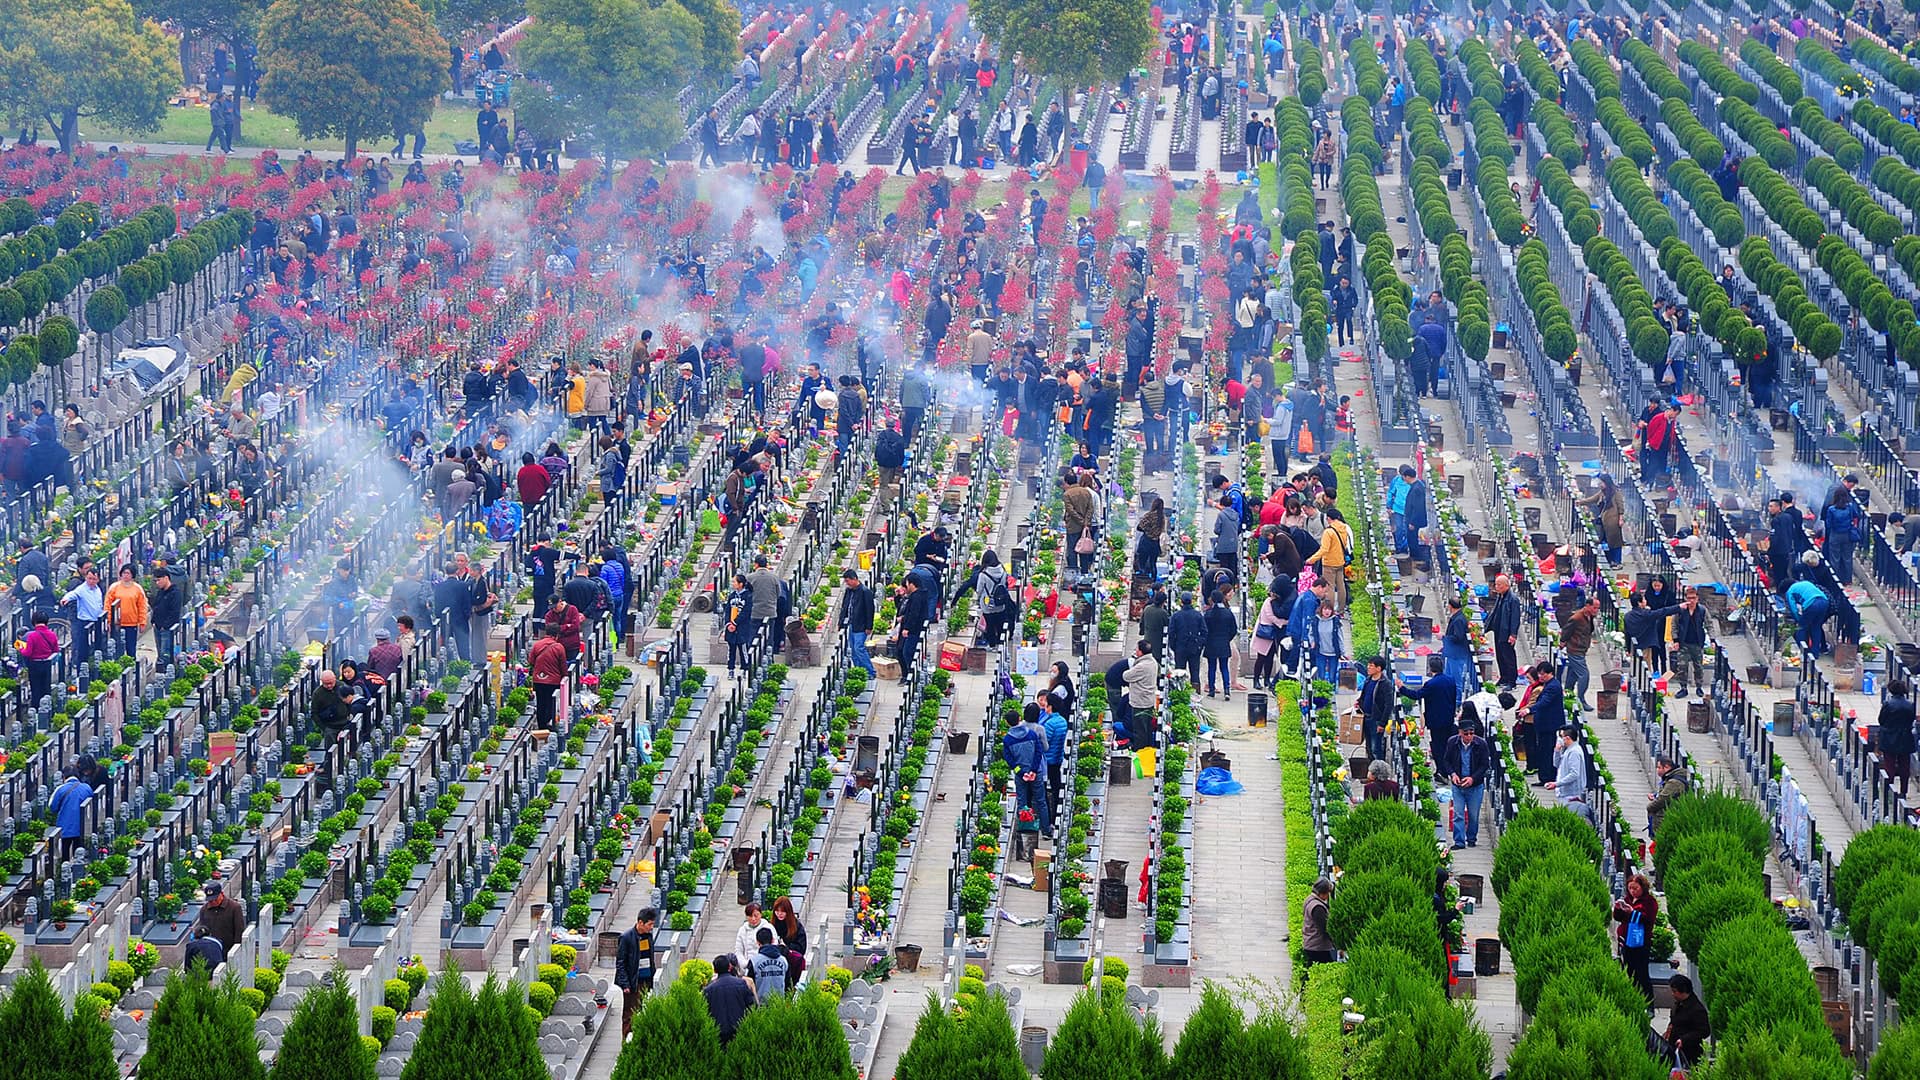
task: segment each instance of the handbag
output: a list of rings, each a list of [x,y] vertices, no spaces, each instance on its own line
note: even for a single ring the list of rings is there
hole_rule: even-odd
[[[1074,546],[1075,553],[1081,555],[1092,555],[1096,550],[1096,545],[1089,528],[1082,531]]]
[[[1280,627],[1276,624],[1260,623],[1255,626],[1255,637],[1261,640],[1272,641],[1279,639],[1280,634]]]
[[[1646,929],[1644,925],[1642,912],[1636,908],[1633,912],[1626,927],[1624,937],[1624,944],[1630,948],[1637,948],[1644,947],[1647,943]]]

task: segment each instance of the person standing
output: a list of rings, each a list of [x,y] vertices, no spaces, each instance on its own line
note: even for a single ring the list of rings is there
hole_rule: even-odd
[[[536,696],[536,721],[538,728],[553,730],[557,717],[557,702],[560,689],[566,679],[569,663],[566,646],[559,640],[559,627],[549,624],[544,627],[543,634],[529,649],[528,658],[530,677]]]
[[[1771,513],[1768,554],[1770,558],[1773,588],[1776,593],[1786,593],[1793,582],[1793,565],[1806,546],[1806,541],[1802,515],[1795,506],[1793,492],[1785,491],[1769,504]]]
[[[63,771],[62,783],[53,791],[48,804],[48,811],[61,835],[61,857],[63,861],[72,858],[74,852],[85,844],[85,804],[94,794],[93,788],[78,775],[77,769],[69,767]]]
[[[781,581],[771,570],[768,557],[763,553],[755,556],[754,571],[745,578],[752,597],[750,612],[748,641],[752,641],[764,634],[770,648],[778,649],[781,627],[777,626]]]
[[[1588,658],[1594,637],[1599,606],[1597,598],[1590,598],[1583,606],[1571,613],[1561,627],[1561,643],[1565,652],[1561,672],[1564,685],[1573,691],[1578,708],[1583,711],[1590,706],[1585,697],[1590,686],[1590,672]]]
[[[873,677],[877,674],[867,647],[867,640],[872,630],[875,611],[875,599],[872,589],[864,585],[854,571],[848,569],[843,576],[844,589],[839,623],[848,636],[851,663]]]
[[[752,591],[745,577],[736,573],[732,580],[733,587],[724,600],[721,611],[725,642],[728,648],[727,670],[730,677],[740,670],[750,670],[749,650],[754,640],[753,621],[751,617]],[[847,612],[843,607],[842,620],[847,619]]]
[[[657,910],[647,906],[638,912],[634,926],[621,933],[617,943],[614,982],[622,991],[622,1006],[621,1017],[623,1040],[631,1033],[632,1015],[644,997],[652,992],[655,978],[654,933],[657,917]]]
[[[132,564],[121,566],[116,583],[108,588],[104,598],[107,608],[115,614],[114,622],[122,654],[128,656],[136,655],[140,635],[149,623],[149,607],[147,595],[136,579]]]
[[[713,965],[715,976],[702,991],[710,1014],[718,1030],[720,1043],[723,1047],[730,1043],[747,1011],[755,1005],[754,987],[741,976],[737,957],[731,952],[714,957]]]
[[[1855,552],[1860,541],[1866,534],[1866,518],[1851,489],[1842,486],[1837,488],[1822,515],[1826,535],[1825,554],[1837,583],[1844,588],[1853,583]]]
[[[697,165],[700,167],[717,166],[724,162],[720,146],[720,137],[717,110],[709,108],[699,125],[699,136],[702,149]]]
[[[1330,880],[1324,877],[1317,880],[1303,906],[1303,927],[1302,948],[1305,965],[1309,968],[1316,963],[1332,963],[1338,959],[1336,947],[1328,932],[1327,923],[1333,886]]]
[[[1231,660],[1239,632],[1238,620],[1217,591],[1209,599],[1208,606],[1203,616],[1205,632],[1205,658],[1207,662],[1207,695],[1210,699],[1215,693],[1215,679],[1218,674],[1223,700],[1230,700],[1234,682]]]
[[[158,668],[164,669],[171,664],[174,653],[175,635],[184,615],[184,588],[176,584],[171,570],[164,566],[154,569],[155,590],[149,598],[149,616],[154,632]]]
[[[1666,1035],[1668,1054],[1677,1067],[1688,1067],[1699,1063],[1711,1034],[1710,1013],[1694,993],[1692,981],[1687,975],[1676,973],[1669,978],[1669,985],[1674,1002]]]
[[[922,587],[914,574],[909,574],[903,586],[897,606],[899,617],[899,629],[895,634],[896,654],[901,666],[901,682],[905,685],[910,679],[923,635],[934,616],[935,595]]]
[[[211,936],[219,941],[228,955],[237,947],[246,929],[247,919],[241,903],[226,895],[221,880],[209,880],[204,887],[204,901],[195,925],[205,927]]]
[[[1218,510],[1215,518],[1211,552],[1213,561],[1231,571],[1237,576],[1239,572],[1239,553],[1241,533],[1241,519],[1230,496],[1223,495],[1217,502]]]
[[[750,966],[753,976],[755,997],[761,1003],[769,1002],[785,993],[789,966],[787,951],[778,941],[771,922],[760,925],[755,934],[757,948],[751,959]]]
[[[1400,696],[1422,701],[1423,720],[1428,732],[1430,751],[1437,756],[1457,732],[1455,719],[1460,695],[1457,686],[1446,672],[1444,657],[1431,654],[1427,659],[1427,677],[1420,687],[1414,688],[1402,683],[1399,687]]]
[[[1129,740],[1132,750],[1157,745],[1156,728],[1158,696],[1159,665],[1146,641],[1138,642],[1124,674],[1126,697],[1129,707]]]
[[[100,586],[98,570],[89,568],[85,572],[80,582],[68,591],[61,599],[62,604],[72,603],[75,608],[72,630],[76,665],[85,665],[99,645],[95,635],[101,630],[105,612],[105,598]]]
[[[1492,768],[1490,745],[1478,737],[1478,722],[1463,724],[1445,747],[1439,767],[1451,783],[1453,814],[1452,834],[1454,846],[1476,847],[1480,810],[1485,791],[1484,783]]]
[[[1657,840],[1657,835],[1665,813],[1675,800],[1686,794],[1691,789],[1691,770],[1664,753],[1656,758],[1655,769],[1659,785],[1656,791],[1649,794],[1647,813],[1649,838]]]
[[[1685,698],[1691,688],[1697,688],[1704,698],[1710,688],[1704,668],[1704,650],[1707,640],[1707,613],[1699,602],[1699,593],[1697,587],[1689,586],[1685,589],[1678,612],[1671,617],[1670,626],[1676,660],[1675,672],[1676,693]]]
[[[1555,771],[1555,779],[1546,783],[1546,788],[1554,792],[1561,805],[1584,800],[1587,790],[1586,752],[1580,744],[1574,726],[1566,725],[1558,730],[1556,744],[1552,754]]]
[[[1887,697],[1882,703],[1878,716],[1879,734],[1879,751],[1882,767],[1890,781],[1898,778],[1902,799],[1906,798],[1913,754],[1915,750],[1915,706],[1909,685],[1904,679],[1893,679],[1886,686]]]
[[[1534,689],[1528,704],[1518,710],[1518,716],[1531,719],[1531,730],[1528,742],[1529,764],[1538,777],[1534,782],[1543,786],[1554,778],[1554,744],[1557,734],[1566,721],[1564,693],[1552,666],[1544,661],[1531,668],[1528,674]]]
[[[56,633],[49,624],[49,612],[36,610],[32,617],[33,625],[23,638],[17,651],[27,671],[31,697],[30,704],[37,707],[51,695],[53,663],[60,650],[60,643]]]
[[[1387,661],[1383,656],[1369,656],[1364,665],[1366,677],[1355,707],[1360,711],[1362,740],[1370,759],[1383,764],[1386,756],[1386,734],[1393,724],[1396,714],[1396,698],[1392,683],[1387,676]]]
[[[1650,1005],[1653,999],[1653,989],[1649,975],[1650,939],[1658,917],[1658,903],[1648,879],[1644,874],[1636,873],[1628,878],[1625,894],[1614,902],[1613,917],[1621,962]]]
[[[1003,759],[1012,771],[1015,783],[1017,809],[1033,811],[1036,829],[1042,833],[1048,832],[1050,824],[1050,806],[1044,782],[1048,741],[1038,717],[1038,707],[1024,713],[1022,722],[1012,727],[1002,738],[1001,751]]]
[[[1519,601],[1512,591],[1512,580],[1507,574],[1497,575],[1493,585],[1494,602],[1485,617],[1486,632],[1493,639],[1498,670],[1498,684],[1502,690],[1512,690],[1518,682],[1517,641],[1521,624],[1521,610]]]

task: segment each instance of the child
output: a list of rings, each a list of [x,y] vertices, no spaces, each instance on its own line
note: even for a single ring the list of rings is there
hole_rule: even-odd
[[[1351,395],[1341,395],[1339,401],[1335,416],[1335,422],[1336,430],[1343,432],[1352,432],[1351,404]]]
[[[1332,683],[1336,682],[1340,662],[1345,652],[1345,645],[1342,640],[1340,620],[1335,614],[1331,601],[1327,600],[1320,603],[1312,631],[1316,673],[1316,679]]]

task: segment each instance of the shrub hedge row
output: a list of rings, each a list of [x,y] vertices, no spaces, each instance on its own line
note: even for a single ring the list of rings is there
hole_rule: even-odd
[[[1700,993],[1709,1011],[1716,1042],[1716,1062],[1732,1067],[1731,1075],[1752,1075],[1733,1064],[1739,1060],[1764,1054],[1769,1066],[1763,1074],[1822,1080],[1839,1080],[1854,1075],[1825,1022],[1817,988],[1791,933],[1763,890],[1762,869],[1769,838],[1768,823],[1758,810],[1738,795],[1712,792],[1683,797],[1668,808],[1656,837],[1655,859],[1681,941],[1700,969]]]
[[[1512,954],[1519,1002],[1535,1019],[1508,1059],[1508,1075],[1515,1080],[1614,1080],[1660,1080],[1666,1071],[1646,1050],[1648,1022],[1644,999],[1622,966],[1611,956],[1611,896],[1598,868],[1601,850],[1598,834],[1584,821],[1566,809],[1527,807],[1503,830],[1494,852],[1493,883],[1501,902],[1500,935]]]
[[[1700,164],[1691,159],[1681,159],[1674,162],[1665,172],[1671,188],[1682,195],[1722,247],[1736,247],[1745,237],[1745,225],[1739,210],[1722,196],[1719,186]]]
[[[1596,99],[1619,98],[1621,94],[1619,77],[1607,55],[1589,39],[1583,37],[1575,40],[1569,47],[1569,52],[1575,65],[1592,89]]]
[[[1701,79],[1718,95],[1737,99],[1751,106],[1759,101],[1758,88],[1734,72],[1713,49],[1698,42],[1686,41],[1679,46],[1678,59],[1693,67]]]
[[[1899,220],[1875,201],[1868,187],[1857,180],[1834,159],[1819,158],[1810,162],[1804,172],[1805,179],[1825,195],[1829,203],[1840,210],[1844,219],[1861,232],[1870,243],[1883,247],[1890,244],[1903,233]]]
[[[1599,101],[1595,111],[1596,117],[1624,156],[1630,159],[1641,169],[1649,168],[1656,154],[1652,137],[1616,98]]]
[[[1741,45],[1740,56],[1759,76],[1780,94],[1786,106],[1791,109],[1802,99],[1804,91],[1801,79],[1792,66],[1782,61],[1764,42],[1754,38],[1749,38]],[[1838,63],[1836,57],[1812,40],[1803,40],[1796,45],[1795,57],[1813,71],[1824,74],[1821,70],[1822,64],[1814,54],[1824,54],[1825,60]]]
[[[1796,339],[1818,359],[1825,360],[1836,355],[1844,337],[1842,329],[1808,298],[1798,276],[1791,267],[1777,259],[1767,239],[1755,236],[1740,244],[1739,255],[1742,271],[1764,292],[1773,299],[1776,312],[1787,321]]]
[[[1860,141],[1841,124],[1827,117],[1811,97],[1803,97],[1792,108],[1791,117],[1792,123],[1828,153],[1846,170],[1851,171],[1859,167],[1864,159],[1864,148]]]

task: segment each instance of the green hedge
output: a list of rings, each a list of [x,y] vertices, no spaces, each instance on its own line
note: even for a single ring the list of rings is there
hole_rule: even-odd
[[[1795,164],[1797,157],[1790,142],[1780,133],[1771,120],[1738,97],[1728,96],[1721,99],[1719,110],[1720,117],[1770,165],[1776,169],[1789,169]]]
[[[1617,157],[1607,164],[1606,175],[1610,190],[1625,209],[1629,217],[1640,230],[1647,242],[1657,247],[1677,231],[1671,213],[1651,189],[1635,163],[1624,157]]]
[[[1920,69],[1916,69],[1904,56],[1870,39],[1863,38],[1854,42],[1852,46],[1854,58],[1879,75],[1892,81],[1902,90],[1910,94],[1920,94]]]
[[[1621,94],[1619,77],[1607,55],[1589,39],[1583,37],[1575,40],[1569,47],[1569,52],[1575,65],[1592,89],[1596,99],[1619,98]]]
[[[1430,100],[1417,96],[1408,100],[1406,107],[1406,121],[1409,132],[1409,142],[1416,158],[1430,162],[1437,168],[1443,169],[1450,165],[1454,156],[1451,146],[1443,132]]]
[[[1552,99],[1543,96],[1536,98],[1530,112],[1531,119],[1540,132],[1549,154],[1572,167],[1578,167],[1584,156],[1582,139],[1562,108]]]
[[[1692,159],[1679,159],[1666,170],[1667,181],[1673,190],[1680,193],[1722,247],[1736,247],[1745,237],[1744,220],[1736,207],[1724,199],[1717,184],[1701,165]]]
[[[1737,795],[1709,792],[1682,797],[1669,807],[1655,840],[1655,861],[1667,889],[1667,901],[1683,940],[1697,939],[1698,951],[1691,953],[1700,973],[1699,991],[1709,1011],[1716,1041],[1716,1064],[1729,1076],[1772,1075],[1841,1080],[1853,1072],[1826,1026],[1818,993],[1794,938],[1763,892],[1761,871],[1769,837],[1768,823],[1758,810]],[[1718,923],[1707,918],[1701,907],[1728,914],[1741,909],[1730,890],[1746,890],[1748,913]],[[1733,1063],[1743,1060],[1770,1064],[1759,1072],[1748,1072]]]
[[[1878,141],[1890,147],[1911,167],[1920,168],[1920,130],[1903,123],[1889,111],[1863,97],[1853,107],[1851,115],[1855,123]]]
[[[1635,118],[1631,116],[1617,98],[1602,99],[1596,106],[1596,117],[1622,153],[1643,170],[1650,167],[1655,155],[1655,148],[1651,137]]]
[[[1607,289],[1626,325],[1629,346],[1636,357],[1646,364],[1654,365],[1664,362],[1667,353],[1669,333],[1654,317],[1651,296],[1639,281],[1629,260],[1612,242],[1601,236],[1594,236],[1582,248],[1587,265]]]
[[[1310,108],[1317,107],[1325,96],[1327,85],[1322,54],[1316,46],[1303,40],[1296,40],[1293,47],[1296,67],[1296,89],[1300,99]]]
[[[1836,355],[1844,336],[1842,329],[1808,298],[1798,277],[1790,267],[1776,258],[1769,243],[1763,237],[1751,237],[1739,247],[1741,268],[1760,289],[1773,299],[1776,311],[1790,326],[1796,339],[1819,359],[1826,360]]]
[[[1804,172],[1806,180],[1826,196],[1830,204],[1840,209],[1843,218],[1861,232],[1869,242],[1877,246],[1891,245],[1903,232],[1899,219],[1876,203],[1868,187],[1855,179],[1835,159],[1819,158],[1809,163]]]
[[[1504,84],[1485,43],[1477,38],[1469,38],[1459,46],[1458,55],[1465,68],[1475,99],[1497,108],[1504,97]]]
[[[1560,95],[1559,77],[1553,66],[1529,37],[1518,37],[1513,48],[1513,55],[1522,75],[1534,90],[1537,98],[1558,102]]]
[[[1897,299],[1868,263],[1839,236],[1827,235],[1820,240],[1816,253],[1819,263],[1840,287],[1856,310],[1863,314],[1872,328],[1889,336],[1900,359],[1911,366],[1920,366],[1920,325],[1915,322],[1911,306]],[[1916,248],[1904,236],[1896,247],[1896,256],[1903,253],[1912,258]]]
[[[1363,34],[1354,39],[1348,47],[1348,62],[1354,74],[1357,93],[1371,105],[1379,102],[1387,84],[1387,74],[1381,64],[1369,34]]]
[[[1636,38],[1629,37],[1622,46],[1622,57],[1639,75],[1650,91],[1659,99],[1687,99],[1689,95],[1683,83],[1657,50]]]
[[[1440,65],[1433,52],[1431,44],[1424,38],[1413,38],[1407,44],[1405,50],[1405,63],[1415,94],[1430,101],[1437,101],[1443,92]]]
[[[1725,155],[1724,145],[1717,136],[1698,120],[1687,101],[1681,98],[1667,98],[1661,105],[1661,118],[1692,159],[1705,169],[1717,169]]]
[[[1804,95],[1803,86],[1799,75],[1760,40],[1749,38],[1741,44],[1740,56],[1759,76],[1779,93],[1788,109],[1794,108]],[[1846,68],[1833,54],[1811,39],[1803,39],[1796,44],[1795,58],[1810,70],[1837,84],[1838,80],[1827,74],[1833,64]]]
[[[1792,107],[1791,122],[1828,153],[1844,170],[1851,171],[1858,168],[1864,160],[1864,148],[1860,141],[1842,125],[1827,117],[1812,98],[1803,97]]]
[[[1889,155],[1878,159],[1871,168],[1870,177],[1874,185],[1910,209],[1920,213],[1920,174],[1895,156]]]
[[[1505,167],[1511,167],[1514,161],[1514,151],[1505,126],[1497,109],[1477,96],[1468,105],[1468,117],[1476,150],[1483,162],[1490,160],[1499,162]]]
[[[1903,1013],[1910,1015],[1920,1008],[1920,977],[1913,972],[1920,959],[1920,832],[1899,825],[1878,825],[1853,837],[1834,877],[1835,894],[1853,937],[1874,957],[1883,988],[1900,1002]]]
[[[1556,364],[1565,364],[1577,349],[1577,339],[1569,313],[1550,277],[1547,249],[1543,241],[1533,238],[1521,248],[1516,260],[1516,273],[1519,287],[1526,300],[1542,339],[1542,345],[1549,359]]]
[[[1686,41],[1679,46],[1678,56],[1681,61],[1693,67],[1701,79],[1717,94],[1725,98],[1734,98],[1750,106],[1758,103],[1759,89],[1732,70],[1714,50],[1698,42]]]

